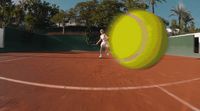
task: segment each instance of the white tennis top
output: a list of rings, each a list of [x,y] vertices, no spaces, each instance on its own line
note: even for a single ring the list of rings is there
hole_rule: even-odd
[[[105,35],[107,34],[101,34],[100,37],[103,43],[104,41],[106,44],[108,37]]]

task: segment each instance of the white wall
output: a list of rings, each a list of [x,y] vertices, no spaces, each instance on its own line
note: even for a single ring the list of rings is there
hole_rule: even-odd
[[[0,48],[4,48],[4,29],[0,28]]]

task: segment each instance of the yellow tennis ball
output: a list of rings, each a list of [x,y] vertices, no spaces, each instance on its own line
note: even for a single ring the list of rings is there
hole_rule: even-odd
[[[118,17],[117,18],[111,25],[109,32],[110,39],[109,40],[111,53],[116,60],[122,65],[128,68],[135,69],[141,69],[148,68],[156,64],[164,54],[166,50],[168,40],[166,31],[165,27],[160,19],[155,15],[149,12],[142,10],[136,10],[134,11],[130,11],[125,14]]]

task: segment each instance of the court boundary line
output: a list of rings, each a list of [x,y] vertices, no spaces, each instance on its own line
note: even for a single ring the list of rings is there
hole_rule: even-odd
[[[10,59],[0,60],[0,63],[8,62],[13,61],[21,60],[29,58],[33,58],[31,57],[18,57],[14,59]],[[27,56],[32,56],[34,54],[31,54]],[[1,58],[4,58],[9,57],[7,56],[3,57]]]
[[[32,58],[30,57],[18,57],[20,58],[11,59],[1,60],[0,63],[8,62],[13,61],[21,60],[29,58]]]
[[[71,90],[88,91],[114,91],[131,90],[147,89],[154,88],[163,87],[167,86],[178,85],[192,82],[200,80],[200,78],[196,78],[187,80],[183,80],[175,82],[166,83],[154,85],[135,86],[130,86],[114,87],[93,87],[77,86],[57,85],[51,84],[47,84],[35,82],[26,81],[14,79],[0,76],[0,80],[1,80],[14,83],[25,85],[32,86],[47,88],[56,89]]]
[[[157,88],[161,90],[163,92],[177,101],[191,109],[191,110],[196,111],[200,111],[200,109],[199,109],[188,102],[182,99],[169,91],[162,87],[177,85],[188,83],[200,80],[200,77],[198,78],[191,79],[178,81],[174,82],[165,83],[161,84],[138,86],[131,86],[113,87],[88,87],[82,86],[84,87],[78,86],[71,86],[59,85],[49,84],[33,82],[26,81],[14,79],[0,76],[0,80],[1,80],[13,83],[24,85],[39,87],[55,89],[71,90],[82,91],[118,91],[127,90],[125,91],[132,90],[137,90],[144,89]],[[0,61],[0,63],[12,61],[21,60],[28,58],[33,58],[31,57],[21,57],[13,59],[8,59]]]
[[[176,100],[177,101],[188,107],[194,111],[200,111],[200,109],[199,109],[186,101],[182,99],[174,94],[170,92],[164,88],[159,86],[156,87],[165,93],[169,96]]]

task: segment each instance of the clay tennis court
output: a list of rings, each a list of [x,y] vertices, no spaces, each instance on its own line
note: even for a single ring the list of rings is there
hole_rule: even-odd
[[[121,67],[117,62],[110,57],[107,57],[102,59],[98,59],[98,52],[62,52],[58,53],[1,53],[0,58],[0,111],[199,111],[200,109],[200,60],[197,58],[173,56],[168,55],[164,56],[160,63],[150,69],[142,70],[132,70]]]

